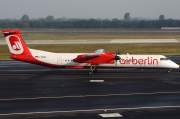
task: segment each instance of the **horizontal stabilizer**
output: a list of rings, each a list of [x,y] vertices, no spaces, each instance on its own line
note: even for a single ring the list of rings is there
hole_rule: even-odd
[[[2,33],[5,34],[20,34],[23,33],[19,30],[2,30]]]

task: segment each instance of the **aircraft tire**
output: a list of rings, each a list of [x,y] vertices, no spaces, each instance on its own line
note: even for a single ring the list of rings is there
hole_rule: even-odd
[[[89,70],[88,74],[91,75],[94,73],[90,71]]]

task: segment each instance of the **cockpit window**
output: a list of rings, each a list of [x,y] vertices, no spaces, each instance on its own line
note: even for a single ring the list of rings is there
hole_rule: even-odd
[[[171,60],[168,58],[160,58],[160,60]]]

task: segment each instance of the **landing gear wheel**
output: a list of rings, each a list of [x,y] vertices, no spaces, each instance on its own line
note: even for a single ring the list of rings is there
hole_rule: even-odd
[[[89,70],[88,74],[91,75],[94,73],[90,71]]]
[[[97,69],[96,69],[92,72],[95,73],[97,72]]]
[[[170,73],[169,69],[167,72],[168,73]]]
[[[171,68],[167,70],[169,71],[166,72],[170,73],[172,69]]]

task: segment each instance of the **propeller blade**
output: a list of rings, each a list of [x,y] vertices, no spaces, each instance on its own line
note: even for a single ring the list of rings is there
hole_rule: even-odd
[[[120,57],[118,56],[120,53],[119,49],[117,52],[116,50],[116,53],[114,57],[115,63],[116,68],[117,66],[117,61],[120,60]]]
[[[116,55],[120,55],[120,50],[117,50],[116,53]]]

